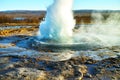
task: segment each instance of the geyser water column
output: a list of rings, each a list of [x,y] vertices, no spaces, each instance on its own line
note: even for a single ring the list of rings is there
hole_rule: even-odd
[[[74,41],[73,32],[73,30],[75,26],[75,21],[73,15],[72,7],[73,3],[73,0],[54,0],[53,4],[48,7],[47,9],[47,13],[45,17],[45,21],[41,22],[40,24],[37,38],[33,38],[30,43],[33,45],[31,46],[37,50],[43,50],[47,51],[45,50],[57,51],[70,50],[68,49],[73,50],[86,50],[96,47],[96,46],[86,43],[81,43],[80,41],[78,42]]]
[[[39,34],[38,36],[39,40],[47,41],[51,41],[63,43],[67,43],[68,41],[68,43],[72,41],[72,39],[71,39],[73,31],[71,30],[73,29],[75,25],[75,21],[73,17],[72,7],[73,1],[73,0],[54,0],[53,4],[48,7],[47,12],[45,19],[46,20],[41,23],[40,24],[39,30]]]

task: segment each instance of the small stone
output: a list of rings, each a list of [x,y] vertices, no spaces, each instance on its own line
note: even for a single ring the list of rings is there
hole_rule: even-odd
[[[117,78],[113,76],[112,75],[112,80],[117,80]]]
[[[92,78],[92,75],[88,73],[86,73],[84,77],[91,78]]]
[[[117,64],[112,67],[119,68],[120,68],[120,65],[118,64]]]

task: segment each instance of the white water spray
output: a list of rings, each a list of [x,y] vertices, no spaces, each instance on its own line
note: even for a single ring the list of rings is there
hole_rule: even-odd
[[[73,0],[54,0],[54,3],[48,7],[47,12],[45,19],[45,21],[44,21],[40,24],[39,33],[39,39],[44,39],[51,40],[59,42],[70,42],[73,32],[72,29],[73,29],[75,25],[75,21],[73,17],[72,8]]]

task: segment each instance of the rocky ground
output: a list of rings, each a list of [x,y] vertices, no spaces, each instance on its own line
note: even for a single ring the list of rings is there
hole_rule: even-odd
[[[25,38],[26,40],[31,36],[35,35],[37,31],[37,29],[33,28],[29,29],[25,29],[13,30],[8,30],[0,31],[0,36],[1,34],[0,41],[0,80],[120,80],[120,57],[119,55],[115,56],[112,54],[116,53],[119,54],[120,52],[120,47],[118,46],[116,46],[109,48],[109,52],[106,53],[110,55],[115,57],[110,57],[104,58],[101,60],[94,59],[88,55],[87,56],[83,55],[69,58],[69,59],[58,61],[60,60],[54,60],[48,59],[48,56],[40,57],[42,56],[37,57],[33,57],[29,56],[32,52],[32,54],[35,53],[34,50],[29,49],[31,48],[25,48],[24,49],[25,45],[19,45],[20,41],[24,41],[21,43],[25,44],[24,42]],[[21,54],[23,54],[22,56],[16,55],[3,55],[6,54],[10,54],[8,53],[12,54],[16,53]],[[103,57],[104,52],[100,53],[102,54],[99,54],[100,57]],[[47,54],[44,54],[47,51],[40,51],[40,53],[42,53],[45,55]],[[96,51],[100,51],[102,49],[95,49]],[[67,53],[68,53],[72,54],[68,51]],[[23,53],[24,51],[24,54]],[[28,55],[25,55],[26,54]]]
[[[51,61],[42,60],[38,58],[30,58],[26,56],[22,57],[8,56],[10,57],[1,57],[0,60],[0,80],[120,80],[120,57],[114,58],[110,58],[100,61],[96,61],[90,58],[86,57],[76,57],[69,60],[63,61],[59,61],[55,62]]]

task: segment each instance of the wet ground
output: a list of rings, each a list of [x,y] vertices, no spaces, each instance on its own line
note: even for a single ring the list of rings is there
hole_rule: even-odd
[[[28,44],[29,39],[37,34],[37,29],[33,28],[28,29],[20,28],[22,29],[10,30],[4,30],[0,31],[1,35],[0,40],[0,80],[82,80],[80,79],[87,80],[120,80],[120,55],[120,46],[105,47],[101,48],[96,48],[91,50],[87,50],[75,51],[67,50],[60,52],[53,52],[46,50],[44,50],[38,51],[30,47]]]

